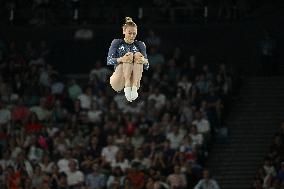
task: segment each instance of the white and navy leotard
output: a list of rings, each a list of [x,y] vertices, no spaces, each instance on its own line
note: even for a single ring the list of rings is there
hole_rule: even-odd
[[[124,55],[129,52],[136,53],[134,52],[139,52],[143,55],[146,60],[147,58],[146,47],[144,43],[144,42],[136,40],[131,44],[126,43],[123,39],[114,39],[112,42],[110,47],[109,50],[107,58],[107,65],[113,65],[115,70],[117,63],[117,58],[124,56]],[[149,63],[145,64],[143,66],[145,70],[148,70],[149,66]]]

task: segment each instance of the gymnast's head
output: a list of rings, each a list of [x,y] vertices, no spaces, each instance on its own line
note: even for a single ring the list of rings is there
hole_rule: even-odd
[[[131,43],[129,44],[133,43],[136,37],[137,33],[137,26],[132,19],[133,18],[127,17],[125,18],[125,22],[122,27],[123,29],[124,39],[126,43]]]

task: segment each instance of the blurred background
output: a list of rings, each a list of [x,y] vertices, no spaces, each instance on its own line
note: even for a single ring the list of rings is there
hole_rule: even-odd
[[[281,0],[264,1],[248,0],[147,0],[143,1],[67,0],[2,0],[0,4],[0,188],[11,189],[130,189],[183,189],[187,188],[202,189],[284,189],[284,79],[283,32],[284,4]],[[127,102],[123,93],[115,93],[108,83],[114,68],[106,65],[106,58],[111,41],[115,38],[122,38],[122,28],[125,16],[130,16],[138,26],[138,39],[146,43],[150,69],[144,72],[138,100],[132,103]]]

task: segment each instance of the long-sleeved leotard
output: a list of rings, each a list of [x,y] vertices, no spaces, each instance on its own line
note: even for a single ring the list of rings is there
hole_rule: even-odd
[[[139,52],[143,55],[146,60],[147,58],[146,47],[144,43],[145,42],[135,40],[132,44],[130,44],[126,43],[123,39],[114,39],[112,42],[110,47],[109,50],[107,58],[107,65],[113,65],[115,70],[117,63],[117,58],[119,58],[123,56],[127,53],[129,52],[136,53],[134,52]],[[149,63],[145,64],[143,66],[145,70],[148,70],[149,66]]]

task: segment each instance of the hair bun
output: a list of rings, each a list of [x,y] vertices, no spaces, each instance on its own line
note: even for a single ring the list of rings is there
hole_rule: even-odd
[[[132,18],[130,17],[126,17],[125,19],[126,23],[133,22]]]

